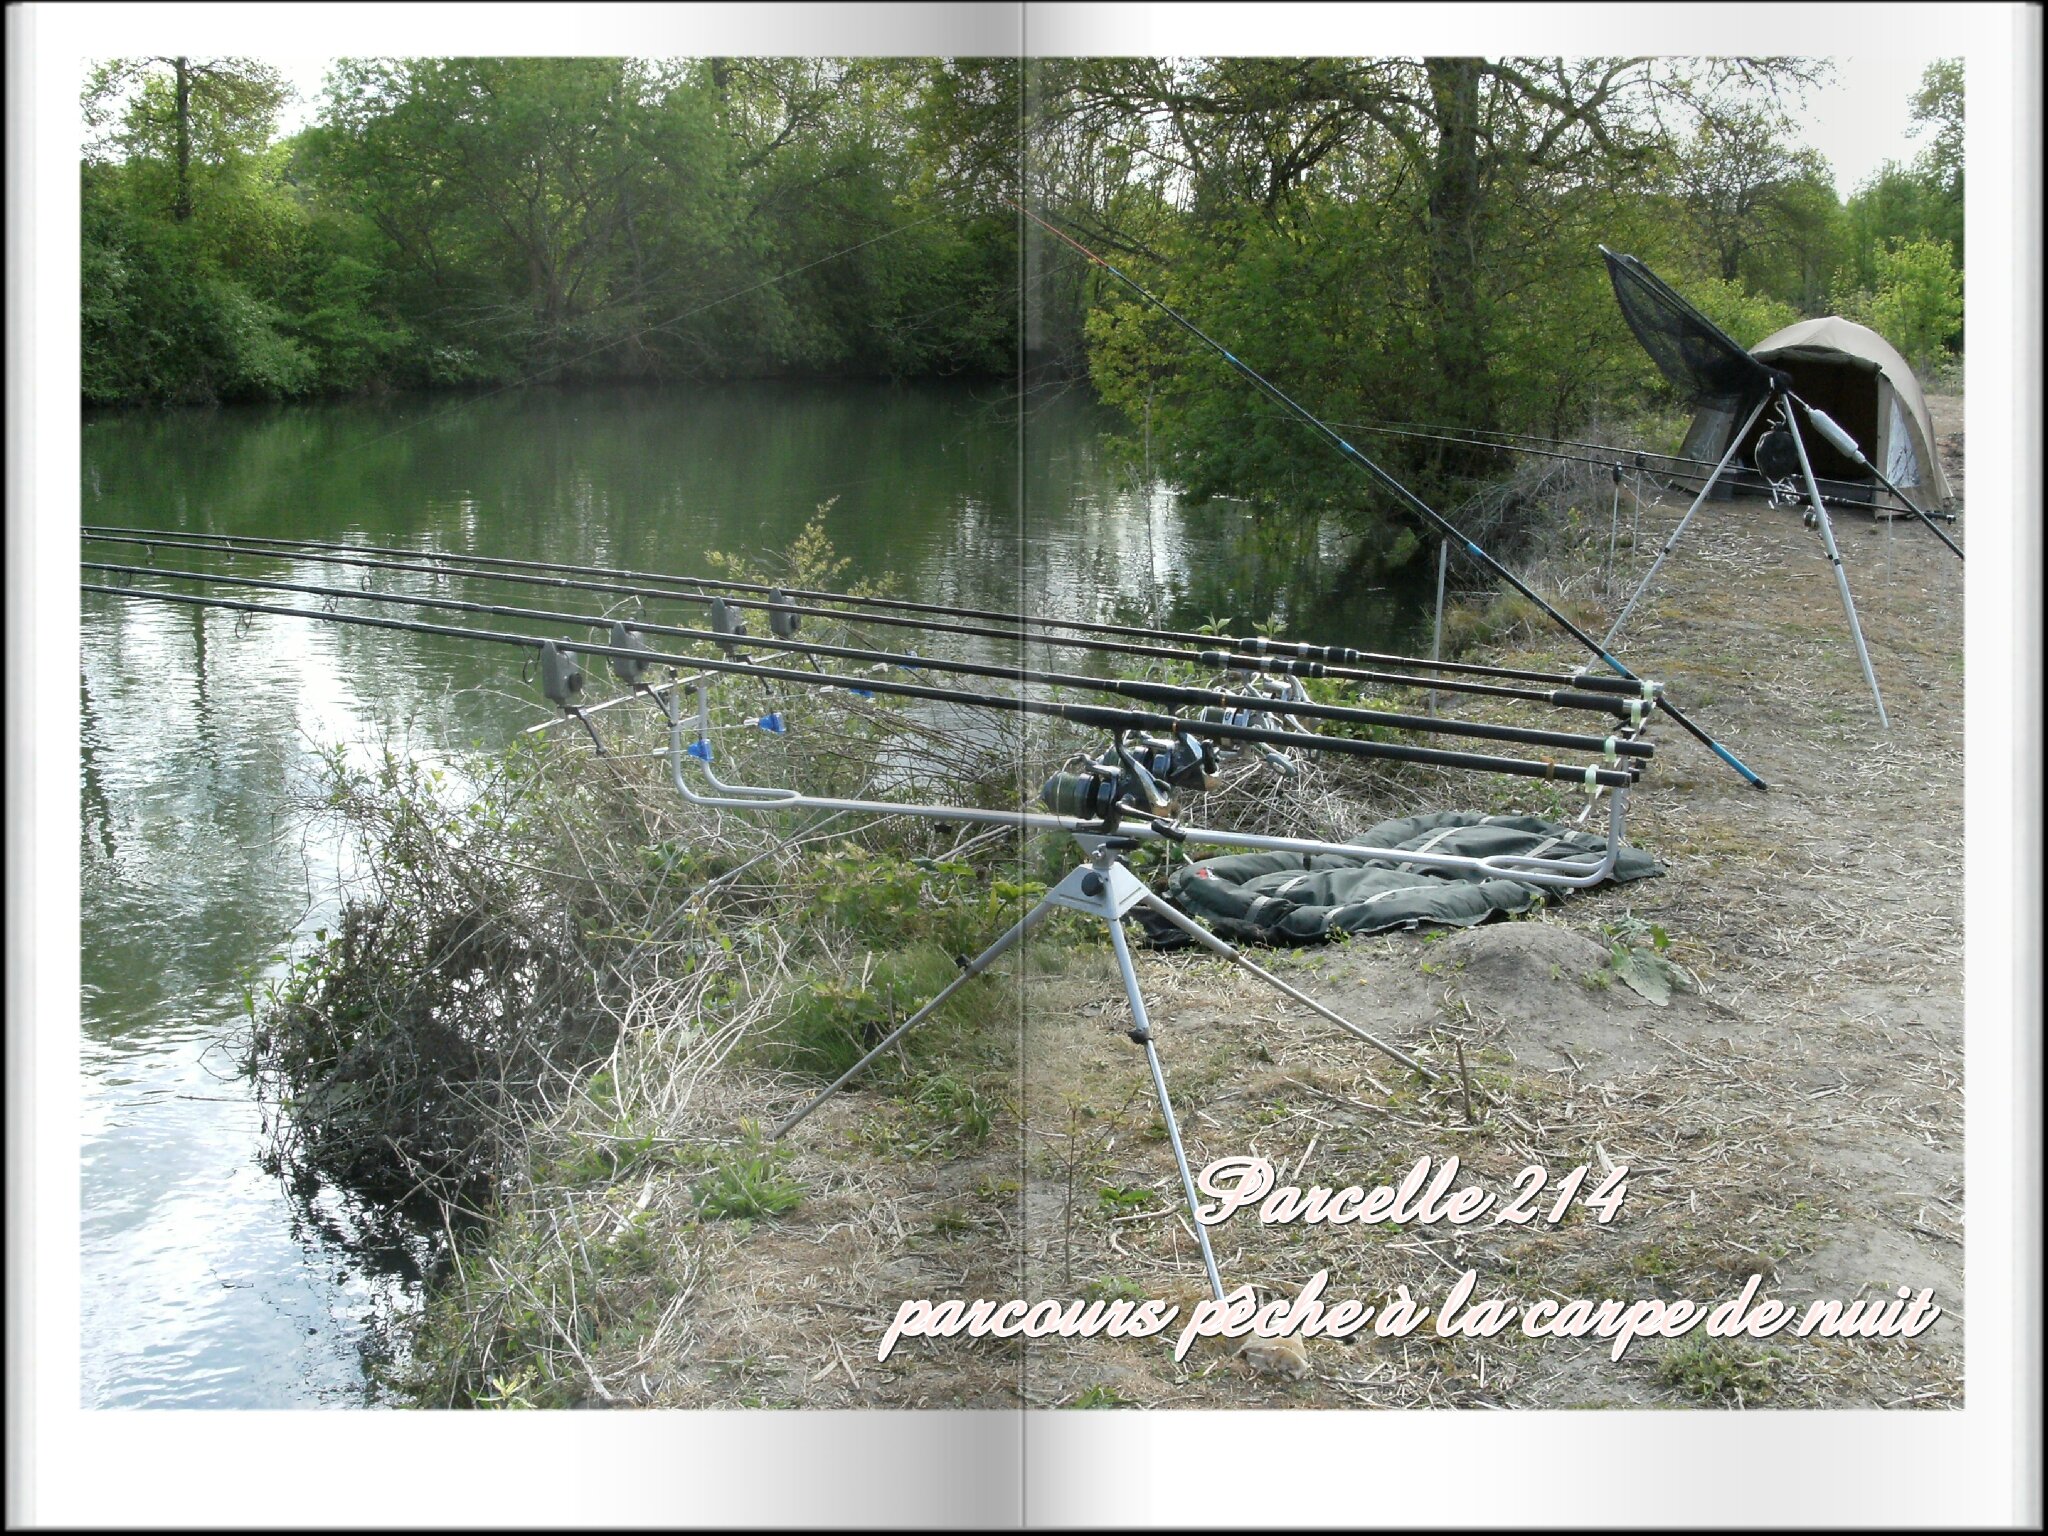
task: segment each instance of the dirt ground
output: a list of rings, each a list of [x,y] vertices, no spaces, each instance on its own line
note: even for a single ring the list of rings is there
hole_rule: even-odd
[[[1963,569],[1922,526],[1843,514],[1838,537],[1892,725],[1880,730],[1820,544],[1794,511],[1749,501],[1706,508],[1623,636],[1620,653],[1771,782],[1760,794],[1668,721],[1655,731],[1660,754],[1630,803],[1629,839],[1664,863],[1665,877],[1562,901],[1523,919],[1460,932],[1399,934],[1257,958],[1374,1033],[1422,1056],[1445,1080],[1432,1088],[1303,1009],[1205,955],[1140,951],[1137,966],[1193,1165],[1245,1153],[1271,1158],[1284,1183],[1394,1183],[1418,1157],[1462,1159],[1462,1178],[1507,1198],[1524,1166],[1548,1169],[1544,1211],[1571,1169],[1629,1169],[1627,1192],[1609,1224],[1576,1207],[1557,1225],[1261,1226],[1247,1213],[1213,1231],[1224,1279],[1282,1296],[1327,1269],[1327,1298],[1381,1302],[1402,1287],[1432,1312],[1461,1272],[1477,1271],[1475,1299],[1732,1298],[1750,1277],[1795,1306],[1930,1288],[1946,1316],[1916,1340],[1641,1341],[1617,1364],[1604,1343],[1498,1338],[1319,1341],[1260,1361],[1211,1344],[1177,1365],[1164,1339],[908,1342],[877,1364],[874,1346],[903,1298],[1200,1297],[1201,1271],[1163,1132],[1107,948],[1041,949],[1022,967],[1022,1067],[998,1054],[971,1066],[1007,1103],[985,1143],[962,1154],[878,1155],[908,1110],[875,1093],[846,1094],[793,1138],[805,1203],[700,1253],[687,1346],[617,1394],[658,1405],[1226,1407],[1960,1406],[1963,1380]],[[1614,945],[1655,945],[1696,984],[1659,1007],[1616,979]],[[1930,400],[1960,507],[1962,401]],[[1645,511],[1638,572],[1684,508],[1669,498]],[[1517,659],[1555,668],[1555,648]]]

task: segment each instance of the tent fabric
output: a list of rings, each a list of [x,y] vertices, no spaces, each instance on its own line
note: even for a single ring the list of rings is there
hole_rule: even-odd
[[[1793,390],[1847,430],[1867,456],[1927,511],[1934,511],[1951,493],[1934,447],[1934,435],[1921,386],[1904,358],[1878,332],[1836,315],[1789,325],[1750,349],[1757,361],[1791,376]],[[1903,509],[1900,503],[1814,433],[1802,433],[1824,492],[1868,500],[1872,505]],[[1681,451],[1685,456],[1716,461],[1726,451],[1730,434],[1756,402],[1753,395],[1731,411],[1723,401],[1702,402]],[[1725,481],[1737,490],[1761,490],[1763,485],[1749,461],[1754,443],[1748,440]],[[1752,437],[1768,429],[1769,415],[1752,430]]]
[[[1229,940],[1287,947],[1323,942],[1338,934],[1367,934],[1422,925],[1470,926],[1541,904],[1545,889],[1516,879],[1467,871],[1441,871],[1398,862],[1327,854],[1249,853],[1206,860],[1175,871],[1164,893],[1167,900]],[[1487,816],[1467,811],[1447,811],[1382,822],[1358,839],[1362,844],[1406,852],[1435,852],[1481,857],[1513,854],[1560,861],[1599,855],[1606,847],[1604,838],[1530,816]],[[1612,878],[1621,882],[1662,875],[1662,868],[1645,852],[1623,847]],[[1179,930],[1138,908],[1149,941],[1164,948],[1190,942]]]

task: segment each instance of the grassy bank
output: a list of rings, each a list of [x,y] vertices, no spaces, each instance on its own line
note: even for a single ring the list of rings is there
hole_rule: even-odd
[[[458,892],[485,929],[413,924],[454,956],[333,991],[334,949],[304,969],[266,1016],[319,1043],[340,998],[387,1022],[386,1057],[462,1007],[494,1049],[461,1058],[432,1101],[468,1106],[493,1129],[452,1160],[401,1136],[391,1176],[431,1185],[471,1229],[427,1307],[404,1385],[420,1403],[503,1407],[1955,1405],[1961,1398],[1961,1326],[1951,1317],[1914,1344],[1649,1342],[1614,1364],[1601,1346],[1525,1340],[1313,1343],[1296,1359],[1200,1350],[1177,1366],[1167,1340],[909,1343],[878,1364],[874,1344],[905,1297],[1195,1297],[1200,1275],[1158,1115],[1100,927],[1060,918],[781,1144],[762,1132],[880,1038],[1068,866],[1065,847],[927,823],[782,820],[691,811],[666,790],[660,721],[644,708],[603,715],[612,757],[551,731],[457,807],[394,770],[336,797],[367,831],[413,827],[411,862],[379,869],[358,933],[423,891]],[[1633,1170],[1618,1218],[1462,1230],[1226,1225],[1215,1233],[1226,1277],[1281,1295],[1327,1269],[1332,1297],[1437,1299],[1469,1267],[1484,1296],[1726,1298],[1752,1273],[1793,1303],[1929,1284],[1952,1312],[1962,1304],[1960,886],[1927,873],[1960,867],[1961,571],[1924,531],[1845,517],[1841,537],[1894,725],[1877,730],[1824,564],[1794,512],[1749,502],[1705,511],[1625,635],[1622,652],[1773,780],[1761,796],[1668,726],[1632,812],[1631,835],[1669,874],[1470,932],[1401,934],[1259,959],[1443,1074],[1430,1086],[1241,976],[1183,951],[1138,957],[1192,1162],[1255,1151],[1305,1185],[1390,1181],[1421,1155],[1461,1157],[1469,1178],[1505,1195],[1524,1166]],[[789,700],[790,736],[721,735],[719,768],[740,780],[1017,803],[1073,742],[1039,729],[970,738],[909,710],[826,694]],[[1212,823],[1352,836],[1382,816],[1450,806],[1572,815],[1578,803],[1552,786],[1317,764],[1293,786],[1251,775],[1201,808]],[[1608,555],[1611,483],[1590,468],[1577,480],[1534,469],[1466,517],[1548,510],[1535,584],[1595,633],[1684,507],[1646,494],[1639,547]],[[1547,668],[1566,660],[1527,606],[1488,594],[1454,607],[1446,631],[1463,653]],[[395,1079],[374,1051],[325,1090]],[[1660,1003],[1627,982],[1657,965],[1679,982]],[[1935,403],[1945,442],[1960,441],[1957,402]]]

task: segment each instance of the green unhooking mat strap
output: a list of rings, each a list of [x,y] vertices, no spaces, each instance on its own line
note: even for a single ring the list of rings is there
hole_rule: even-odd
[[[1532,907],[1544,898],[1545,889],[1507,877],[1326,854],[1275,853],[1242,854],[1211,859],[1176,870],[1163,893],[1168,901],[1230,941],[1286,946],[1324,942],[1335,932],[1363,934],[1422,925],[1469,926]],[[1360,844],[1397,850],[1481,857],[1516,855],[1559,861],[1600,855],[1606,847],[1605,838],[1530,816],[1483,816],[1473,812],[1447,811],[1381,822],[1357,839]],[[1620,883],[1663,874],[1662,868],[1648,854],[1624,846],[1610,880]],[[1137,914],[1150,944],[1167,949],[1191,942],[1180,931],[1140,907]]]

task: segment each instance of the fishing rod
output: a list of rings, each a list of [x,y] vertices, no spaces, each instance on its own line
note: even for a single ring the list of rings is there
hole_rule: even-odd
[[[774,602],[773,595],[875,610],[945,616],[1027,627],[1132,637],[1238,650],[1251,655],[1283,655],[1341,665],[1367,663],[1420,666],[1459,674],[1557,683],[1633,697],[1639,691],[1625,679],[1549,672],[1480,663],[1445,661],[1300,642],[1172,630],[1102,621],[1048,619],[1020,613],[720,578],[685,576],[594,565],[529,561],[502,557],[300,538],[163,531],[113,525],[87,525],[80,531],[87,540],[112,542],[183,541],[174,547],[235,549],[256,546],[432,560],[442,564],[518,572],[552,572],[610,579],[606,590],[649,596],[645,589],[615,585],[619,582],[668,584],[706,591],[768,594],[771,602],[739,604],[813,614],[818,610]],[[874,616],[862,622],[890,622]]]
[[[1788,397],[1806,416],[1811,425],[1839,452],[1864,468],[1936,535],[1960,561],[1964,560],[1963,551],[1934,521],[1930,514],[1923,510],[1866,457],[1851,435],[1829,416],[1796,394],[1788,391]]]
[[[847,689],[1011,713],[1047,717],[1114,732],[1166,732],[1177,737],[1190,734],[1383,760],[1490,772],[1611,789],[1631,788],[1636,775],[1626,769],[1507,757],[1354,738],[1321,736],[1224,721],[1191,722],[1170,714],[966,691],[876,677],[850,677],[727,659],[684,656],[631,646],[580,643],[571,648],[580,655],[796,684]],[[81,583],[82,592],[125,599],[367,627],[517,647],[544,654],[562,647],[548,638],[390,617],[255,603],[230,598]]]
[[[1655,756],[1652,742],[1615,736],[1599,737],[1485,722],[1423,716],[1297,700],[1278,701],[1262,696],[1128,679],[1111,679],[783,639],[749,636],[746,645],[920,671],[934,671],[1115,694],[1151,703],[1228,710],[1275,710],[1290,715],[1424,733],[1442,734],[1639,759]],[[279,580],[87,561],[82,568],[104,574],[161,578],[292,593],[337,600],[362,601],[603,629],[615,621],[608,618],[449,598],[384,593]],[[627,631],[727,646],[734,641],[725,633],[646,621]]]
[[[1290,411],[1444,537],[1457,543],[1472,559],[1499,576],[1622,679],[1633,679],[1637,676],[1603,648],[1600,643],[1502,563],[1480,547],[1379,464],[1350,443],[1342,435],[1141,284],[1020,203],[1008,205],[1106,271],[1225,360],[1236,371]],[[1671,719],[1732,767],[1753,787],[1767,789],[1766,781],[1666,699],[1661,704]]]
[[[543,569],[487,572],[298,548],[288,558],[390,572],[474,579],[711,606],[715,620],[721,606],[767,610],[772,626],[778,613],[963,635],[1016,643],[1030,639],[1047,646],[1257,672],[1277,672],[1521,700],[1600,712],[1635,721],[1655,698],[1652,685],[1631,686],[1625,694],[1614,680],[1501,669],[1509,674],[1570,685],[1546,689],[1480,683],[1457,678],[1428,678],[1287,658],[1260,658],[1237,653],[1187,651],[1086,637],[1030,636],[1003,629],[905,615],[848,613],[796,604],[670,590],[647,585],[537,574]],[[238,549],[197,542],[187,535],[87,534],[89,541],[276,559],[287,558],[282,551]]]
[[[1333,421],[1332,425],[1364,429],[1370,427],[1462,432],[1484,437],[1504,438],[1550,446],[1568,446],[1592,449],[1605,453],[1628,453],[1647,458],[1657,458],[1684,464],[1704,464],[1681,455],[1641,449],[1626,449],[1614,444],[1479,427],[1465,427],[1378,418],[1367,421],[1347,423]]]

